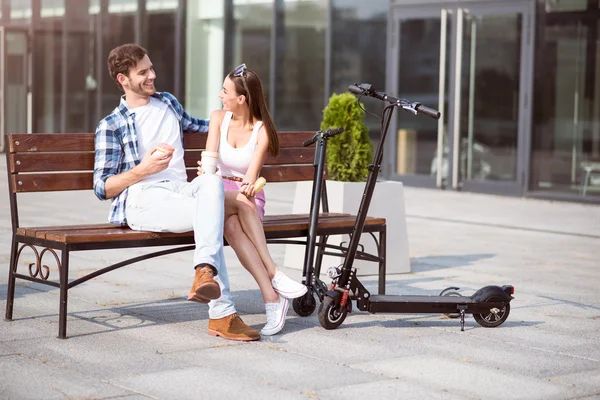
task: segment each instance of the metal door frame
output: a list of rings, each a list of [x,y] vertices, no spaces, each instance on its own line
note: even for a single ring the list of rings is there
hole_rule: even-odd
[[[514,195],[522,195],[527,189],[530,159],[533,74],[535,18],[535,0],[497,0],[493,1],[473,0],[448,0],[422,4],[423,0],[416,1],[404,0],[402,4],[391,4],[388,20],[387,70],[386,89],[390,94],[402,97],[402,93],[394,93],[398,88],[399,54],[400,49],[397,45],[399,21],[412,18],[440,18],[441,26],[440,44],[447,43],[446,30],[450,22],[450,46],[440,46],[439,106],[443,106],[446,91],[448,98],[447,132],[449,149],[447,186],[451,189],[490,193]],[[474,15],[487,15],[513,13],[522,14],[521,55],[519,89],[519,108],[515,180],[510,182],[476,181],[458,180],[459,143],[460,121],[456,117],[460,117],[460,102],[456,103],[460,98],[460,90],[455,90],[461,79],[462,42],[457,39],[462,35],[462,12],[466,9]],[[395,171],[397,135],[391,135],[391,140],[385,154],[387,161],[384,165],[384,174],[388,179],[399,180],[413,186],[442,188],[441,165],[441,157],[438,156],[437,177],[421,175],[396,175]],[[441,116],[438,128],[438,155],[443,152],[443,123],[445,116]],[[389,126],[393,133],[397,128],[397,122],[395,118]],[[449,88],[445,87],[446,74],[449,78]],[[450,62],[447,72],[445,66],[449,58]]]

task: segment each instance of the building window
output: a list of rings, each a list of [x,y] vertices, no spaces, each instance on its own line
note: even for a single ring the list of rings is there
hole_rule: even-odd
[[[145,19],[143,26],[142,41],[142,45],[148,50],[148,54],[153,64],[156,75],[156,84],[157,90],[169,92],[175,94],[177,89],[175,87],[176,75],[180,71],[175,71],[175,56],[176,40],[182,40],[177,36],[176,21],[177,16],[176,12],[177,0],[171,1],[147,0],[146,6]]]
[[[545,7],[546,12],[553,12],[576,11],[582,11],[587,9],[588,5],[588,0],[546,0]]]
[[[545,22],[538,30],[538,49],[536,63],[536,90],[534,100],[534,107],[530,185],[532,190],[537,190],[589,196],[600,196],[600,42],[598,27],[598,11],[585,13],[553,13],[545,15]]]
[[[275,106],[273,111],[275,122],[279,130],[315,130],[319,128],[322,117],[322,111],[324,107],[325,87],[325,34],[327,26],[327,2],[319,0],[298,1],[294,0],[276,0],[276,44],[274,49],[276,58],[275,99]]]
[[[31,20],[32,13],[31,0],[10,0],[10,19],[14,21],[23,20]]]
[[[225,71],[229,71],[239,64],[244,63],[251,69],[257,73],[261,80],[267,104],[269,104],[271,69],[270,71],[271,51],[271,41],[273,17],[273,0],[263,0],[259,2],[244,0],[236,0],[232,2],[233,8],[233,21],[227,30],[231,41],[231,48],[230,65],[226,65]]]
[[[104,75],[102,80],[101,95],[101,118],[109,114],[119,103],[119,97],[123,94],[110,76],[106,67],[106,60],[110,51],[117,46],[135,41],[135,23],[137,8],[137,0],[110,0],[108,6],[108,15],[104,16],[102,35],[102,44],[104,63],[104,69],[98,72]]]
[[[195,117],[208,118],[213,110],[221,108],[221,104],[218,95],[221,88],[224,76],[224,59],[225,37],[224,27],[225,23],[224,16],[225,5],[223,1],[205,0],[188,0],[187,5],[186,34],[185,61],[185,103],[186,111]]]
[[[348,0],[332,0],[332,24],[331,28],[332,42],[330,90],[330,94],[345,92],[350,84],[357,83],[370,83],[375,90],[386,91],[386,49],[388,0],[374,0],[359,2]],[[380,133],[379,121],[373,118],[367,118],[366,121],[369,127],[372,139],[378,140]],[[360,99],[370,111],[380,110],[382,105],[380,101],[368,98]]]

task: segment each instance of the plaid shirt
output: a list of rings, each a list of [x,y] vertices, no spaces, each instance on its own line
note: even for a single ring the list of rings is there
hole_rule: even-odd
[[[135,124],[135,111],[130,109],[123,96],[119,105],[112,113],[99,122],[95,136],[95,162],[93,178],[94,190],[97,197],[102,200],[107,200],[105,188],[106,180],[110,177],[124,172],[133,168],[141,162],[139,155]],[[165,92],[157,92],[152,96],[167,104],[175,114],[180,123],[182,146],[183,146],[183,131],[208,132],[209,121],[192,117],[184,111],[183,107],[172,94]],[[126,189],[113,199],[110,210],[109,223],[126,225],[126,218],[125,214],[128,189]]]

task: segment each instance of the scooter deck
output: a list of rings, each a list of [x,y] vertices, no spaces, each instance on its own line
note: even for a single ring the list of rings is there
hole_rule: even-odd
[[[506,303],[500,302],[475,302],[471,297],[463,296],[436,296],[414,295],[374,295],[369,298],[368,309],[369,313],[457,313],[463,308],[465,313],[469,314],[478,313],[489,313],[492,308],[503,308]]]

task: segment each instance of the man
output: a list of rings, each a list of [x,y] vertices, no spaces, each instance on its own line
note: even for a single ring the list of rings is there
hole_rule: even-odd
[[[94,192],[102,200],[113,199],[108,220],[112,223],[126,225],[136,230],[163,232],[183,232],[193,230],[196,247],[194,254],[195,277],[188,300],[209,304],[209,333],[226,339],[248,341],[260,339],[260,334],[245,324],[237,314],[230,293],[223,251],[223,231],[224,199],[222,179],[215,175],[203,174],[188,184],[183,157],[183,131],[208,132],[208,121],[190,117],[173,95],[156,91],[154,84],[156,76],[146,50],[135,44],[126,44],[111,50],[108,59],[109,73],[120,89],[125,93],[116,109],[99,123],[96,131],[95,146]]]

